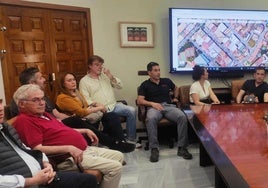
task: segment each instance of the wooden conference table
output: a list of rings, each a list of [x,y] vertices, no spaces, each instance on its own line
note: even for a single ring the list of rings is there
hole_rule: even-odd
[[[215,187],[227,187],[236,188],[251,187],[253,188],[268,187],[268,129],[264,117],[268,112],[268,104],[231,104],[229,105],[217,105],[191,106],[191,109],[194,115],[190,119],[191,124],[201,143],[200,146],[200,165],[205,166],[212,162],[215,166]]]

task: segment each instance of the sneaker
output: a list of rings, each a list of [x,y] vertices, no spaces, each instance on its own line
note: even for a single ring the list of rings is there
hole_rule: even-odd
[[[135,144],[128,143],[123,141],[118,141],[111,147],[109,148],[112,149],[120,151],[123,153],[127,153],[131,152],[135,150]]]
[[[183,158],[188,160],[192,159],[192,153],[191,155],[185,147],[178,147],[178,150],[177,155],[183,157]]]
[[[142,144],[138,142],[127,139],[126,140],[127,143],[135,144],[136,147],[134,148],[138,149],[142,148]]]
[[[151,151],[150,161],[153,162],[158,162],[159,158],[159,150],[156,148],[152,148]]]
[[[136,149],[138,149],[142,148],[142,144],[138,142],[135,143]]]

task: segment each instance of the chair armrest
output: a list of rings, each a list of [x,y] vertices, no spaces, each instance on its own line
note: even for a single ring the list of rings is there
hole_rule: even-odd
[[[47,155],[48,158],[50,163],[51,163],[52,166],[54,170],[57,170],[57,165],[62,162],[63,162],[68,158],[72,156],[68,153],[61,153],[59,154],[53,154]]]
[[[15,121],[17,117],[18,116],[16,116],[12,118],[7,120],[6,122],[10,125],[14,125],[13,124]]]
[[[62,162],[63,162],[68,158],[72,156],[68,153],[62,153],[60,154],[55,154],[47,155],[48,158],[50,163],[55,171],[57,170],[57,165]],[[79,172],[84,173],[90,174],[95,176],[97,179],[98,183],[100,183],[102,181],[103,175],[101,171],[100,170],[90,169],[86,169],[86,170],[83,168],[81,164],[77,164],[77,169],[78,167]]]
[[[147,107],[143,105],[140,105],[137,103],[137,99],[136,101],[136,106],[138,106],[138,120],[144,123],[146,118],[147,108]]]
[[[127,104],[126,100],[117,100],[117,102],[120,102],[126,105],[127,105]]]

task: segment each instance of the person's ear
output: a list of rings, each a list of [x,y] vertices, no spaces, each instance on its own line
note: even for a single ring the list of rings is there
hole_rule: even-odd
[[[25,107],[25,105],[26,101],[21,100],[18,102],[18,106],[20,109]]]
[[[30,84],[34,84],[37,83],[33,80],[30,80],[29,83]]]

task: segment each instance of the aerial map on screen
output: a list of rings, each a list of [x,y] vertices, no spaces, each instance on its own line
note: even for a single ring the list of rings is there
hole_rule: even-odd
[[[253,11],[230,11],[232,12],[215,10],[204,13],[199,10],[195,13],[193,11],[175,14],[172,22],[173,26],[172,33],[176,47],[173,50],[173,63],[172,65],[174,70],[181,69],[190,70],[196,64],[208,67],[211,67],[216,70],[220,68],[229,67],[239,67],[268,66],[268,13],[264,16],[263,12]],[[262,13],[259,15],[256,13]]]

